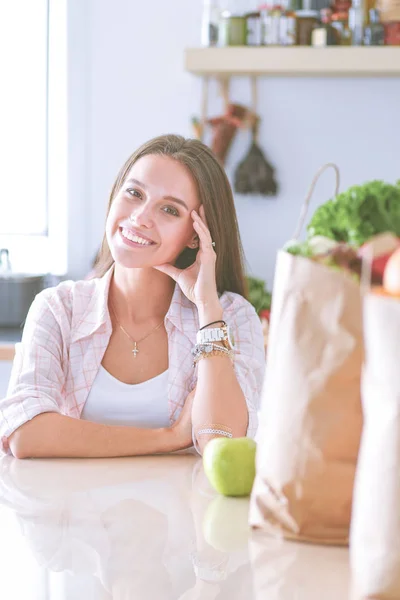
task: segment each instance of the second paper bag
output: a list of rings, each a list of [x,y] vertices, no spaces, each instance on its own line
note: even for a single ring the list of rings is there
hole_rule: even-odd
[[[362,426],[360,383],[363,354],[361,304],[359,285],[345,274],[307,259],[280,250],[277,261],[266,372],[258,433],[257,472],[250,503],[250,525],[289,538],[318,543],[344,545],[348,543],[354,476]]]
[[[364,328],[366,357],[362,380],[363,402],[365,423],[363,431],[356,476],[351,533],[350,555],[353,578],[354,598],[381,600],[398,600],[400,596],[400,300],[384,297],[370,293],[364,298]]]

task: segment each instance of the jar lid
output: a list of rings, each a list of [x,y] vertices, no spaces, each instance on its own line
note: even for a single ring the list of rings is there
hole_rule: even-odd
[[[224,19],[239,19],[245,21],[248,15],[241,15],[232,13],[228,11],[225,11],[221,13],[221,17]]]
[[[334,13],[331,18],[332,18],[333,21],[347,21],[348,19],[348,13],[344,12],[336,12],[338,13]]]
[[[317,10],[313,10],[304,9],[300,10],[295,11],[295,14],[299,17],[305,18],[310,17],[317,18],[319,17],[319,13]]]

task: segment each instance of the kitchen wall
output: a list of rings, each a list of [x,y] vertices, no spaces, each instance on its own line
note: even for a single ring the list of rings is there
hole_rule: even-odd
[[[140,144],[153,136],[168,132],[191,135],[190,118],[201,110],[200,80],[184,71],[184,48],[200,44],[201,0],[175,0],[169,3],[158,0],[148,3],[136,0],[71,0],[69,4],[72,47],[70,51],[70,220],[77,224],[69,233],[71,274],[80,277],[88,267],[102,237],[107,197],[117,171],[129,154]],[[292,234],[303,198],[318,167],[327,161],[335,161],[340,167],[342,178],[341,188],[373,178],[381,178],[393,182],[400,177],[400,122],[398,116],[400,96],[400,80],[381,79],[261,78],[259,82],[259,111],[262,117],[260,141],[270,161],[275,165],[281,191],[276,199],[236,196],[236,204],[249,271],[272,282],[276,251]],[[235,167],[245,154],[249,144],[249,132],[239,132],[226,165],[231,178]],[[245,77],[231,82],[232,101],[250,103],[250,86]],[[315,205],[329,197],[333,190],[333,173],[326,173],[315,194]],[[219,114],[223,106],[217,87],[213,86],[210,99],[209,115]]]
[[[12,366],[12,361],[6,361],[0,360],[0,398],[4,398],[6,394]]]

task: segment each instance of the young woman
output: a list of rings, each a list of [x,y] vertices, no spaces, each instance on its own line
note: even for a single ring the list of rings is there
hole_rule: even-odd
[[[104,239],[96,268],[98,277],[83,281],[66,281],[39,294],[32,304],[16,354],[7,397],[0,401],[0,437],[3,450],[19,458],[36,457],[110,457],[170,452],[194,446],[201,453],[209,439],[216,436],[254,436],[265,363],[262,330],[257,313],[246,299],[241,246],[231,189],[224,171],[208,147],[197,141],[169,135],[155,138],[138,149],[121,168],[111,193]]]

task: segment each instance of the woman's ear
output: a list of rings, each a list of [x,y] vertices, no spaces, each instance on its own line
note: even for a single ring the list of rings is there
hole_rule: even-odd
[[[196,235],[191,241],[188,245],[187,247],[191,249],[194,249],[199,247],[199,237]]]

